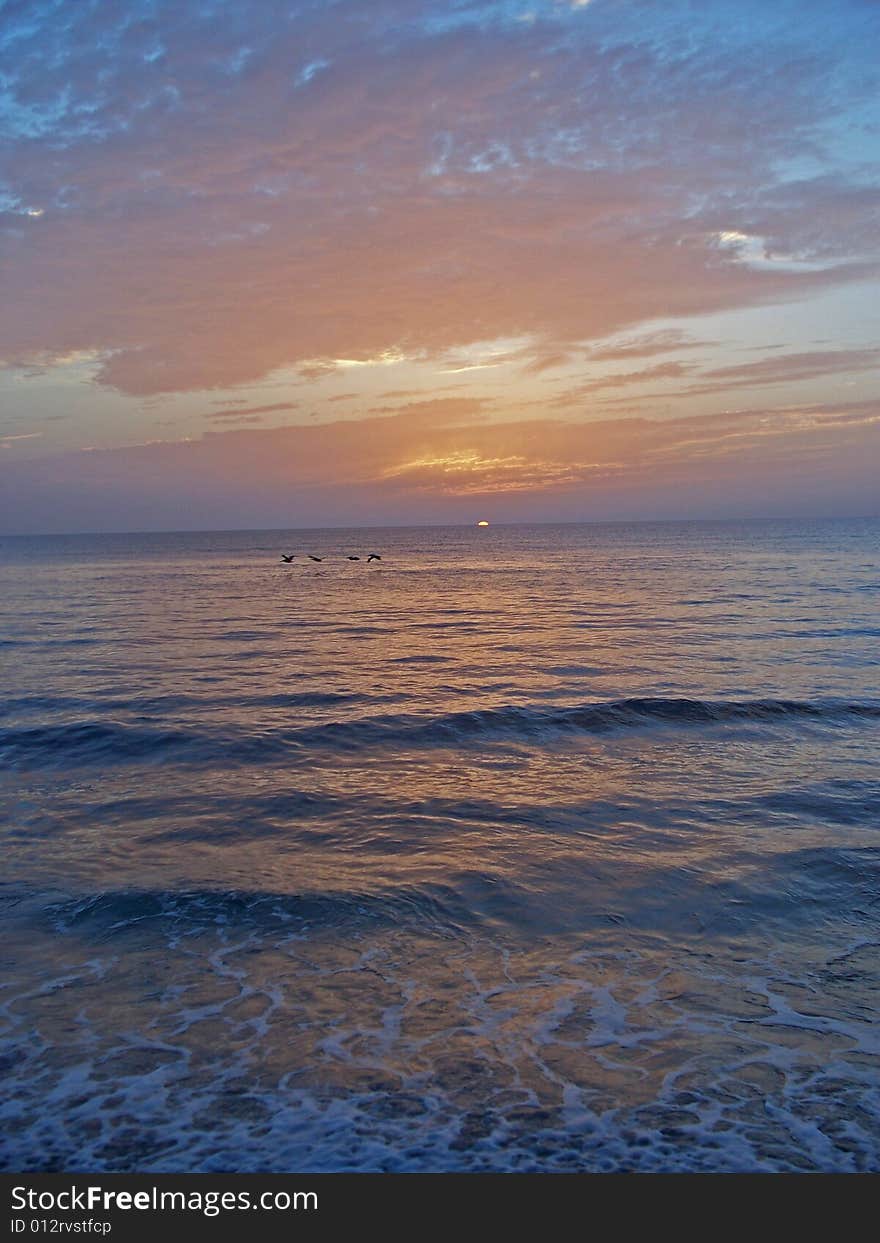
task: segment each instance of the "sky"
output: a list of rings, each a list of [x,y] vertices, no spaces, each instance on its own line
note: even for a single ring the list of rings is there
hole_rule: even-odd
[[[538,521],[865,515],[880,513],[880,2],[874,0],[171,0],[0,0],[0,533]]]

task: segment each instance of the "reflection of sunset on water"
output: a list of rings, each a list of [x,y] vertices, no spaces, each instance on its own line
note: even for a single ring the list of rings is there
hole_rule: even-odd
[[[8,542],[4,632],[38,646],[40,661],[11,663],[3,741],[8,774],[6,886],[29,897],[4,915],[8,993],[28,1022],[10,1034],[19,1150],[34,1164],[50,1140],[38,1100],[53,1091],[52,1153],[96,1167],[447,1170],[867,1169],[877,1160],[863,1055],[874,970],[863,945],[875,891],[868,793],[880,708],[872,623],[876,523],[529,526],[340,530],[66,538]],[[821,1153],[804,1154],[799,1124],[806,1115],[823,1137]],[[39,1076],[29,1024],[40,1031]],[[374,548],[381,562],[348,561]]]

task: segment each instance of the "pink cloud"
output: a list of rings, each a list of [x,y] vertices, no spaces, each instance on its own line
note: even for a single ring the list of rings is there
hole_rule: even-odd
[[[227,9],[222,23],[187,5],[163,11],[162,21],[127,22],[124,3],[114,29],[84,6],[68,6],[68,21],[21,33],[12,81],[19,106],[50,121],[24,129],[12,148],[9,179],[13,196],[44,214],[0,216],[6,287],[16,292],[0,315],[4,358],[17,364],[79,350],[99,352],[101,383],[133,395],[242,385],[290,363],[316,377],[340,358],[365,361],[391,349],[429,356],[482,339],[530,338],[536,367],[558,364],[583,345],[650,321],[787,298],[870,273],[876,192],[823,177],[783,182],[774,170],[781,160],[817,149],[819,130],[842,97],[824,62],[756,42],[753,56],[726,59],[713,34],[688,42],[676,16],[639,9],[658,26],[653,38],[618,25],[611,6],[596,5],[576,28],[553,6],[536,23],[428,23],[431,8],[402,2],[293,11],[271,4]],[[771,247],[828,264],[817,270],[755,269],[718,249],[717,230],[759,231]]]

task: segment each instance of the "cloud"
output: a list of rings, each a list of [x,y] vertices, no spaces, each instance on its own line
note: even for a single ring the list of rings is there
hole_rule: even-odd
[[[594,347],[588,351],[588,359],[596,361],[621,360],[646,357],[686,349],[704,348],[713,343],[693,339],[680,330],[666,329],[634,336]]]
[[[241,406],[209,412],[204,416],[211,419],[227,419],[238,418],[242,416],[251,416],[282,411],[289,411],[297,409],[296,404],[283,402],[259,406]]]
[[[792,353],[753,362],[700,370],[696,375],[694,383],[683,389],[660,390],[649,396],[670,398],[724,394],[743,388],[761,388],[835,376],[848,376],[880,370],[880,348],[860,348],[853,349],[817,350]],[[675,377],[693,370],[685,365],[670,364],[668,370],[662,366],[582,385],[559,398],[560,403],[568,404],[600,388],[617,386],[622,383]],[[607,404],[614,404],[617,399],[606,399]]]
[[[556,398],[554,404],[571,405],[582,398],[609,388],[614,389],[631,385],[638,385],[666,379],[678,379],[685,376],[693,369],[691,365],[680,361],[671,361],[628,372],[618,372],[583,383]]]
[[[696,387],[691,391],[700,392],[726,390],[733,387],[756,387],[817,378],[830,375],[851,374],[880,369],[880,348],[865,349],[845,349],[801,352],[745,364],[709,369],[702,374],[706,379],[718,383]]]
[[[500,362],[522,362],[524,374],[537,374],[576,362],[597,362],[638,359],[680,350],[703,348],[713,343],[693,339],[681,330],[663,329],[622,338],[602,343],[569,347],[563,350],[551,347],[536,349],[533,343],[501,356]]]
[[[257,424],[265,422],[265,416],[258,414],[248,414],[243,411],[235,411],[221,412],[217,412],[209,413],[204,416],[210,420],[237,422],[244,424]],[[173,426],[174,421],[169,421],[164,425]]]
[[[0,434],[0,448],[8,448],[14,443],[41,438],[43,434],[39,432],[34,433]]]
[[[449,424],[483,418],[491,404],[488,398],[458,397],[449,397],[407,402],[401,405],[371,407],[368,413],[372,415],[393,415],[398,421],[397,426],[402,426],[408,432],[417,427],[439,428]]]
[[[388,469],[384,476],[386,480],[401,482],[409,489],[441,492],[462,497],[473,495],[484,497],[496,493],[505,494],[540,491],[569,486],[582,481],[589,472],[607,474],[614,468],[609,465],[596,465],[573,462],[555,462],[539,459],[531,459],[517,454],[499,457],[486,457],[477,452],[466,450],[408,460]]]
[[[533,23],[514,21],[503,5],[434,6],[414,0],[319,5],[211,0],[199,5],[121,1],[110,9],[66,0],[4,9],[7,153],[0,218],[6,297],[0,319],[4,358],[17,366],[87,352],[102,384],[135,396],[251,383],[279,367],[299,364],[305,377],[408,357],[437,357],[477,341],[518,338],[529,342],[535,369],[648,321],[793,298],[876,271],[876,195],[858,155],[829,171],[854,144],[851,111],[868,108],[875,86],[876,7],[844,0],[831,23],[793,3],[693,6],[535,3]],[[798,256],[814,270],[739,263],[716,239],[722,232],[761,237],[769,251]]]

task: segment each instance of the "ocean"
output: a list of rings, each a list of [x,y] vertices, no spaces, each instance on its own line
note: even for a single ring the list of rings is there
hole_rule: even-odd
[[[880,521],[514,526],[0,538],[2,940],[0,1141],[4,1168],[16,1171],[875,1171],[880,1169],[880,837],[880,609]]]

